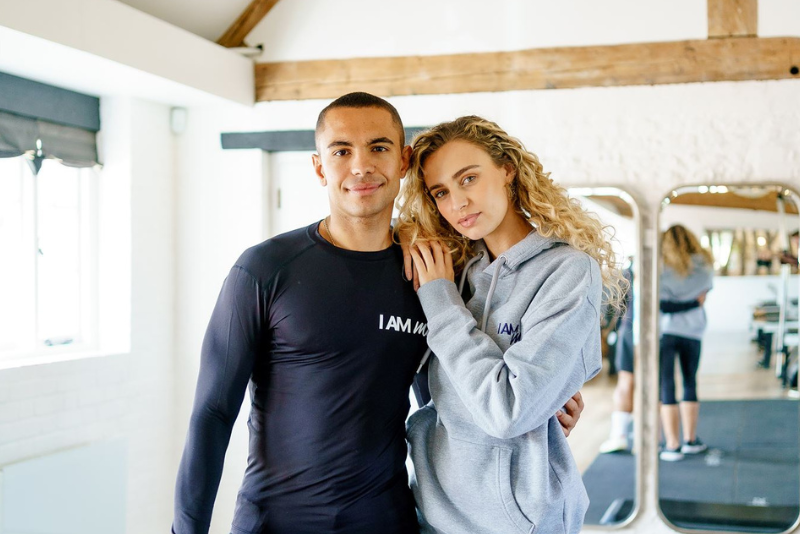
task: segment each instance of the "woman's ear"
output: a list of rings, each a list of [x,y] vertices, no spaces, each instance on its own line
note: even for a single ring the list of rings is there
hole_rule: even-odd
[[[507,184],[511,184],[516,176],[516,169],[509,163],[504,164],[504,168],[506,172],[506,182]]]

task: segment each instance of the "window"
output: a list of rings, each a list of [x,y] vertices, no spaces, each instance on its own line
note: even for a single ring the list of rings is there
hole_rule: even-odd
[[[0,360],[16,359],[23,356],[57,352],[92,349],[97,343],[97,173],[92,169],[67,167],[54,160],[46,160],[35,177],[25,157],[0,158],[0,326]]]

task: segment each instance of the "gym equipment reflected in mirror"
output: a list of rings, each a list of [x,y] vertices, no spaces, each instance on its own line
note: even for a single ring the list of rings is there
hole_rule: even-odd
[[[785,532],[796,524],[800,515],[800,417],[797,398],[798,318],[798,227],[798,194],[779,185],[685,187],[672,192],[662,202],[659,224],[659,363],[661,443],[658,473],[659,503],[662,515],[670,524],[686,530],[749,532]]]
[[[619,526],[632,519],[637,504],[637,461],[632,452],[634,448],[634,353],[638,351],[638,311],[639,307],[638,272],[640,263],[639,240],[639,213],[635,202],[629,194],[617,188],[602,187],[568,189],[569,195],[579,201],[587,211],[594,213],[606,227],[626,277],[633,282],[626,298],[626,311],[622,313],[608,307],[603,315],[601,329],[603,353],[603,371],[581,389],[586,406],[579,424],[570,436],[569,442],[591,501],[585,518],[585,525]]]

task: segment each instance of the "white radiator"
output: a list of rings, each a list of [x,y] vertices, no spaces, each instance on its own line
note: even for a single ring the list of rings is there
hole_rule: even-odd
[[[0,467],[0,534],[124,534],[125,530],[127,468],[126,463],[126,447],[124,441],[103,441]]]

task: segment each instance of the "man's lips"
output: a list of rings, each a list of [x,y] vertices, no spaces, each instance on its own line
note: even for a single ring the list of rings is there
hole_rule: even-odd
[[[372,182],[370,183],[363,183],[357,184],[349,188],[349,191],[358,195],[367,195],[371,194],[381,187],[381,183]]]
[[[464,217],[458,220],[459,225],[463,227],[468,228],[474,225],[481,213],[475,213]]]

